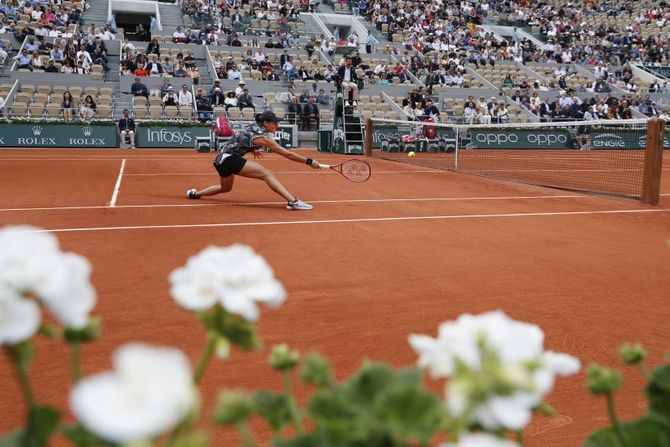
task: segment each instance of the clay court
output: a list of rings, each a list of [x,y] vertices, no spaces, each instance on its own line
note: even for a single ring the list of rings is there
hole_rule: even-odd
[[[546,348],[577,355],[585,366],[593,361],[618,366],[617,347],[625,341],[641,341],[650,352],[650,363],[658,363],[670,348],[668,333],[670,277],[670,158],[666,154],[660,206],[650,207],[635,201],[526,185],[422,167],[418,155],[416,164],[370,159],[374,174],[368,183],[354,184],[331,171],[316,171],[271,154],[262,160],[293,193],[316,206],[309,212],[285,211],[283,202],[262,183],[237,177],[233,193],[191,202],[183,194],[189,187],[203,187],[217,181],[209,154],[180,151],[3,150],[0,154],[0,223],[29,224],[55,231],[64,249],[89,257],[99,298],[94,315],[103,318],[102,340],[83,348],[85,374],[110,368],[110,353],[121,343],[138,340],[180,347],[195,362],[206,339],[197,321],[173,302],[168,293],[167,274],[208,245],[248,244],[266,257],[290,295],[280,310],[264,309],[259,326],[265,349],[252,355],[234,352],[230,359],[213,363],[203,380],[209,414],[215,391],[220,388],[279,388],[280,380],[265,363],[271,345],[284,341],[303,352],[318,351],[330,357],[340,378],[353,372],[364,358],[389,361],[396,366],[411,366],[416,359],[407,342],[408,333],[436,334],[439,323],[465,313],[501,309],[514,318],[539,324],[546,333]],[[559,381],[548,401],[558,409],[555,418],[538,417],[526,428],[527,444],[532,447],[571,447],[581,445],[589,432],[607,423],[604,401],[589,397],[583,374]],[[69,352],[62,344],[41,340],[32,373],[38,402],[65,405],[68,390],[61,385],[69,382]],[[9,431],[22,422],[22,402],[6,359],[0,362],[2,388],[0,432]],[[634,369],[625,370],[626,387],[615,396],[624,419],[644,412],[643,380]],[[215,429],[213,445],[237,445],[234,434]],[[305,151],[322,163],[336,164],[346,158]]]

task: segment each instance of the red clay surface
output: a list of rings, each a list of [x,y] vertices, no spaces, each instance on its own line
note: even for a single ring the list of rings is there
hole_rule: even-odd
[[[598,197],[495,180],[374,159],[372,180],[364,184],[352,184],[335,173],[315,171],[271,154],[262,160],[293,193],[316,206],[311,212],[286,212],[283,201],[260,182],[238,178],[233,193],[195,202],[184,199],[185,189],[205,186],[218,181],[210,163],[212,156],[188,151],[68,151],[6,150],[0,152],[0,224],[32,224],[57,231],[62,247],[90,258],[99,301],[94,313],[103,319],[103,338],[84,348],[84,372],[88,374],[110,368],[110,353],[121,343],[137,340],[175,346],[187,352],[194,364],[206,339],[197,321],[173,302],[168,293],[167,275],[192,255],[211,244],[224,246],[237,242],[248,244],[265,256],[290,294],[280,310],[264,309],[258,326],[265,347],[253,355],[234,352],[230,360],[213,362],[204,379],[205,419],[209,419],[215,391],[221,388],[279,388],[281,379],[265,363],[270,347],[282,341],[303,352],[318,351],[330,357],[340,379],[357,369],[363,359],[386,360],[396,366],[413,365],[417,358],[406,342],[408,333],[436,334],[438,324],[462,314],[502,309],[512,317],[541,325],[546,334],[546,348],[576,355],[586,365],[592,362],[618,366],[617,347],[625,341],[641,341],[650,352],[650,364],[659,363],[670,346],[666,323],[670,320],[670,182],[663,183],[661,206],[649,208],[631,200]],[[583,374],[558,381],[549,401],[559,412],[555,418],[537,417],[526,429],[528,447],[573,447],[581,444],[589,432],[607,423],[604,402],[588,395]],[[39,402],[65,406],[69,387],[69,353],[63,345],[41,339],[31,376]],[[0,433],[20,425],[24,409],[7,359],[0,360]],[[616,396],[623,419],[643,413],[642,377],[634,370],[625,368],[625,386]],[[211,427],[214,445],[237,445],[235,434]],[[122,159],[127,159],[115,207],[109,207]],[[309,152],[317,160],[333,164],[345,158]],[[666,178],[670,167],[666,153]]]

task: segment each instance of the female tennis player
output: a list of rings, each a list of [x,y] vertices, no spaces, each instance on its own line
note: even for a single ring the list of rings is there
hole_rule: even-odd
[[[287,200],[286,209],[291,210],[308,210],[314,208],[309,204],[304,202],[290,193],[276,178],[273,173],[254,161],[245,159],[244,155],[250,152],[257,158],[261,157],[259,148],[265,146],[271,151],[277,153],[290,160],[306,164],[317,170],[321,167],[317,161],[287,150],[278,145],[270,134],[277,130],[279,119],[272,111],[266,111],[256,116],[256,122],[246,126],[231,139],[222,146],[214,160],[213,164],[220,177],[220,184],[210,186],[202,190],[191,189],[187,191],[187,198],[192,199],[199,199],[200,197],[226,193],[232,190],[235,175],[262,180],[275,192]]]

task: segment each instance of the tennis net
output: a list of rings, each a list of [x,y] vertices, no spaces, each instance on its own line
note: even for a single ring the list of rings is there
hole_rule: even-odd
[[[660,184],[660,163],[654,173],[645,168],[645,149],[648,145],[648,120],[620,120],[543,123],[473,125],[455,125],[427,122],[369,119],[366,125],[366,155],[437,169],[442,169],[549,187],[624,197],[643,199],[645,176],[657,176]],[[669,148],[667,132],[662,145]],[[660,141],[656,153],[661,156]],[[658,132],[663,132],[662,121]]]

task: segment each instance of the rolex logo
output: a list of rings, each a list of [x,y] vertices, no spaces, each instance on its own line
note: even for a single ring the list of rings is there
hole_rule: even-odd
[[[87,126],[82,128],[82,133],[83,131],[84,136],[88,137],[91,136],[92,132],[93,132],[93,128],[91,126]]]
[[[36,125],[32,127],[32,132],[34,136],[38,136],[41,135],[43,129],[41,126],[37,125]]]

